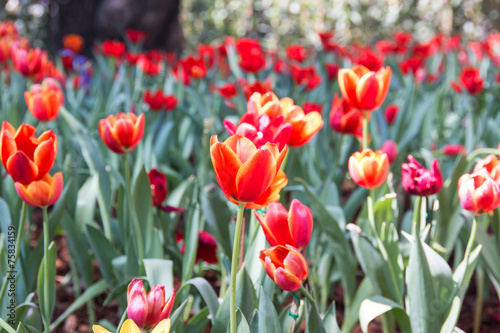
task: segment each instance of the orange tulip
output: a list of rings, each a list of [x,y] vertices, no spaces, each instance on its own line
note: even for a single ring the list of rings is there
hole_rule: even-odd
[[[383,184],[387,177],[389,169],[389,160],[387,154],[378,150],[374,152],[370,149],[366,149],[361,152],[356,152],[349,158],[348,167],[351,178],[360,186],[370,189],[375,188]]]
[[[83,48],[84,42],[83,38],[80,35],[72,33],[73,34],[67,34],[63,36],[63,48],[68,49],[77,54],[80,54]]]
[[[18,194],[24,202],[31,206],[40,207],[46,207],[55,204],[61,195],[63,188],[63,177],[61,172],[57,172],[53,177],[47,173],[42,179],[31,182],[27,185],[17,182],[15,183],[15,187]]]
[[[287,147],[283,148],[280,152],[276,144],[267,143],[258,149],[251,140],[237,134],[230,137],[224,142],[219,142],[216,135],[211,137],[211,144],[210,153],[217,180],[226,197],[231,201],[235,203],[246,203],[245,208],[259,208],[267,205],[271,202],[279,200],[279,191],[286,185],[288,181],[284,173],[280,169],[282,163],[287,151]]]
[[[338,75],[339,86],[342,94],[351,106],[363,111],[372,111],[377,109],[383,104],[389,89],[392,72],[391,68],[389,67],[379,69],[377,72],[371,71],[363,65],[358,65],[350,69],[340,69]]]
[[[460,201],[464,209],[472,212],[476,215],[480,215],[484,213],[489,212],[497,208],[500,204],[500,186],[491,177],[486,169],[481,169],[478,173],[470,174],[465,174],[461,176],[458,182],[459,196]]]
[[[43,81],[42,85],[37,84],[33,84],[30,91],[26,91],[24,95],[28,108],[33,116],[38,120],[43,122],[52,120],[56,118],[60,108],[64,101],[64,97],[57,81],[51,78],[48,78]]]
[[[118,154],[124,154],[122,153],[133,151],[143,136],[145,124],[144,114],[142,114],[138,117],[132,113],[126,114],[121,112],[116,115],[110,115],[105,118],[100,120],[98,127],[99,135],[109,149]]]
[[[4,121],[0,133],[0,159],[7,172],[10,174],[14,181],[26,185],[30,184],[32,181],[42,179],[47,174],[54,164],[57,152],[57,138],[54,132],[50,130],[43,133],[37,138],[34,134],[36,129],[31,125],[23,124],[16,131],[10,123]]]
[[[296,249],[292,246],[278,245],[268,249],[262,250],[259,257],[269,277],[275,281],[284,291],[295,291],[299,289],[303,281],[307,278],[308,272],[308,268],[307,263],[303,255]]]
[[[250,97],[248,101],[247,108],[247,112],[252,113],[256,113],[259,115],[267,114],[271,119],[276,117],[282,115],[281,109],[280,102],[277,96],[272,92],[268,92],[264,94],[260,94],[259,92],[254,92]]]
[[[307,144],[322,127],[324,123],[320,113],[316,111],[310,112],[306,114],[300,106],[294,105],[294,101],[290,98],[287,97],[280,100],[281,110],[286,122],[292,124],[292,131],[288,143],[290,146],[297,147]]]

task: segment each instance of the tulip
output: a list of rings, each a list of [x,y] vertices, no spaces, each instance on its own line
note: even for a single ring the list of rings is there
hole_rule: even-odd
[[[300,250],[304,249],[309,242],[313,226],[313,218],[311,210],[297,199],[293,199],[291,204],[289,213],[281,203],[271,203],[268,208],[265,215],[261,215],[254,211],[254,213],[264,231],[266,238],[271,246],[282,245],[290,245]]]
[[[126,29],[125,33],[128,40],[133,44],[135,44],[144,41],[146,38],[146,33],[142,31],[134,29],[128,28],[130,29]]]
[[[473,174],[474,173],[480,172],[478,171],[482,169],[488,170],[486,171],[491,174],[492,170],[497,166],[500,165],[500,162],[496,155],[490,154],[484,158],[479,161],[478,161],[473,170]]]
[[[306,53],[306,49],[301,45],[296,44],[294,45],[289,45],[286,49],[286,53],[287,57],[291,60],[294,60],[300,63],[304,62],[304,60],[306,60],[308,56]]]
[[[338,76],[339,67],[337,64],[331,63],[325,63],[327,74],[327,75],[328,80],[335,80]]]
[[[45,175],[42,179],[33,181],[27,185],[23,185],[22,183],[18,182],[15,183],[15,188],[20,198],[30,206],[41,207],[46,207],[55,204],[61,195],[63,188],[63,177],[61,172],[57,172],[53,177],[48,174]]]
[[[158,111],[163,108],[167,111],[173,110],[177,106],[178,102],[176,97],[172,95],[165,95],[161,89],[159,89],[153,94],[151,91],[147,90],[144,95],[144,102],[154,111]]]
[[[438,193],[442,187],[443,181],[437,160],[433,160],[432,165],[432,169],[430,170],[425,169],[411,154],[408,158],[409,163],[402,163],[402,184],[404,189],[411,194],[421,196],[427,196]]]
[[[268,92],[264,94],[258,92],[254,92],[251,96],[248,101],[247,108],[247,113],[255,113],[259,115],[266,114],[271,118],[282,115],[282,109],[281,111],[280,101],[277,97],[273,92]]]
[[[43,71],[46,64],[48,60],[46,52],[36,48],[28,50],[22,48],[15,44],[12,47],[11,55],[14,66],[19,73],[26,77],[32,77]]]
[[[359,52],[359,56],[357,58],[353,59],[352,59],[355,64],[364,66],[370,70],[375,72],[382,68],[384,61],[384,57],[381,55],[376,53],[369,48],[364,48]]]
[[[27,185],[36,180],[41,180],[47,174],[54,164],[57,152],[57,138],[54,132],[50,130],[43,133],[37,138],[34,134],[36,129],[31,125],[23,124],[16,131],[10,123],[4,121],[0,133],[0,159],[5,169],[11,176],[14,181],[22,184]]]
[[[378,150],[374,152],[370,149],[366,149],[361,152],[356,152],[349,158],[348,165],[349,173],[354,182],[360,186],[370,189],[375,188],[383,184],[387,177],[389,169],[389,157],[383,152]]]
[[[384,114],[387,124],[391,125],[394,123],[397,116],[399,112],[399,106],[395,105],[388,105],[386,109]]]
[[[249,100],[252,95],[256,92],[261,93],[259,94],[263,95],[268,92],[272,92],[272,83],[271,78],[269,78],[262,82],[258,81],[256,81],[252,83],[250,83],[246,80],[242,78],[241,77],[238,81],[238,82],[241,87],[243,91],[243,93],[246,99]]]
[[[255,73],[259,71],[264,68],[266,64],[266,60],[264,54],[261,49],[260,45],[258,41],[247,38],[240,38],[236,43],[236,49],[240,57],[239,65],[244,71],[248,72]]]
[[[167,197],[168,195],[167,181],[166,177],[163,173],[156,169],[151,169],[148,173],[148,177],[150,182],[150,186],[152,195],[153,203],[156,206],[160,206]]]
[[[364,111],[372,111],[378,109],[383,103],[388,92],[392,73],[391,67],[382,68],[376,72],[371,71],[363,65],[358,65],[350,69],[340,69],[338,76],[339,86],[343,96],[351,106]]]
[[[311,112],[317,112],[321,114],[321,113],[323,106],[322,104],[314,103],[306,101],[304,103],[303,110],[305,114],[307,114]]]
[[[324,123],[321,115],[318,111],[313,111],[306,114],[300,106],[294,105],[292,98],[282,98],[280,102],[281,111],[284,117],[286,122],[292,125],[292,131],[288,143],[291,147],[296,147],[304,145],[311,141],[315,134],[322,128]]]
[[[480,94],[483,89],[483,79],[481,78],[479,69],[471,67],[467,68],[464,68],[461,72],[459,79],[460,82],[470,94],[475,95]]]
[[[109,149],[118,154],[124,154],[122,153],[133,151],[143,136],[145,123],[144,114],[141,114],[138,118],[134,113],[125,114],[121,112],[116,115],[110,115],[99,121],[98,130],[100,136]]]
[[[217,243],[215,237],[207,232],[203,231],[198,231],[198,243],[196,257],[196,262],[201,260],[209,264],[215,264],[218,262],[217,251]],[[176,240],[178,243],[184,241],[184,235],[181,233],[176,233]],[[180,251],[183,255],[185,252],[185,244],[182,244]]]
[[[83,48],[84,42],[83,38],[80,35],[72,33],[73,34],[67,34],[63,36],[63,48],[71,51],[77,54],[80,54]]]
[[[497,208],[500,204],[500,185],[493,180],[486,170],[482,169],[477,173],[469,174],[465,174],[461,176],[458,182],[459,196],[460,201],[464,209],[472,212],[476,215],[480,215],[483,213],[489,212]]]
[[[445,145],[442,149],[443,153],[448,156],[455,156],[459,154],[460,153],[465,154],[465,149],[463,145],[457,144],[447,144],[449,145]]]
[[[280,168],[287,151],[286,147],[280,151],[276,144],[268,143],[258,149],[252,141],[235,133],[224,142],[219,142],[216,135],[211,137],[210,150],[211,157],[214,167],[217,180],[223,192],[228,199],[234,203],[246,203],[245,208],[259,208],[266,205],[270,202],[279,200],[279,192],[286,184],[288,180]]]
[[[147,57],[143,55],[139,55],[136,63],[138,67],[142,70],[142,72],[149,76],[153,76],[158,75],[161,71],[163,67],[161,62],[158,60],[152,60]]]
[[[296,249],[292,246],[288,245],[278,245],[268,249],[262,250],[259,257],[266,271],[267,275],[285,291],[297,291],[301,286],[303,281],[307,278],[308,272],[308,268],[307,263],[303,255]]]
[[[117,58],[121,58],[124,56],[126,49],[125,44],[122,42],[111,40],[105,40],[101,45],[102,50],[105,55],[110,57]]]
[[[363,113],[357,109],[350,106],[348,102],[343,98],[338,98],[338,94],[335,94],[333,100],[330,112],[330,124],[331,128],[340,133],[353,135],[359,138],[362,136],[363,119],[364,117]]]
[[[387,154],[389,161],[390,164],[393,164],[397,158],[398,154],[398,149],[397,145],[394,141],[390,140],[386,140],[380,148],[380,152],[381,151]]]
[[[185,85],[189,84],[192,78],[196,79],[200,79],[206,76],[207,72],[207,69],[202,57],[195,57],[191,55],[186,58],[179,61],[180,66],[181,65],[183,76],[183,81]]]
[[[33,84],[30,91],[25,92],[24,96],[29,110],[36,119],[43,122],[52,120],[56,118],[60,108],[64,102],[64,97],[60,87],[56,80],[48,78],[43,81],[42,85],[37,84]]]
[[[226,84],[220,87],[216,87],[216,89],[222,97],[226,99],[230,99],[237,95],[238,92],[235,84],[233,83],[226,83]]]
[[[141,333],[140,328],[135,324],[133,320],[127,318],[123,324],[121,328],[119,333]],[[164,319],[155,327],[151,333],[169,333],[170,329],[170,319]],[[94,333],[111,333],[100,325],[93,325],[92,329]]]
[[[284,148],[289,140],[292,129],[292,125],[285,122],[283,116],[278,116],[272,119],[267,114],[259,115],[257,113],[247,112],[242,117],[237,125],[229,121],[224,121],[223,124],[230,135],[238,134],[251,140],[258,149],[268,143],[273,143],[277,145],[280,151]]]
[[[147,295],[142,280],[137,278],[132,280],[128,286],[127,293],[127,301],[128,305],[127,310],[127,316],[140,328],[144,328],[148,329],[157,325],[162,321],[170,316],[175,298],[175,289],[172,290],[172,294],[165,302],[165,293],[164,286],[158,285],[153,286]]]

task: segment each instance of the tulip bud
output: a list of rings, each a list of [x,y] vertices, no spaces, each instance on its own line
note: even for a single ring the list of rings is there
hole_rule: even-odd
[[[428,196],[439,192],[443,184],[442,176],[439,168],[438,161],[434,160],[432,163],[432,170],[427,170],[411,155],[408,156],[409,163],[402,163],[402,184],[404,189],[411,194],[421,196]]]
[[[137,278],[132,280],[128,286],[127,295],[127,301],[128,305],[127,310],[127,314],[128,318],[133,320],[138,327],[144,327],[148,314],[148,302],[145,290],[143,284],[142,280]]]
[[[164,286],[159,285],[155,285],[150,291],[147,296],[148,308],[148,313],[146,321],[146,327],[154,327],[163,320],[169,317],[172,309],[175,298],[175,289],[172,290],[172,294],[165,303],[165,290]]]
[[[303,281],[307,278],[308,272],[307,262],[302,254],[292,246],[277,245],[277,246],[267,249],[261,251],[259,257],[269,277],[275,281],[284,291],[294,291],[300,288]]]
[[[455,156],[461,153],[464,154],[465,154],[465,149],[463,145],[457,144],[447,144],[449,145],[445,145],[442,149],[443,153],[448,156]]]
[[[271,203],[268,207],[265,216],[254,213],[257,218],[264,231],[266,238],[271,246],[282,245],[290,245],[301,251],[308,244],[313,227],[313,218],[311,210],[297,199],[293,199],[288,213],[281,203]]]
[[[471,174],[465,174],[461,176],[458,182],[459,193],[459,198],[463,208],[474,213],[476,215],[480,215],[484,213],[489,212],[497,208],[500,204],[500,187],[491,177],[484,168],[477,173]]]
[[[395,105],[388,105],[386,109],[384,114],[386,121],[389,125],[392,125],[394,123],[397,116],[399,112],[399,106]]]
[[[121,112],[116,115],[110,115],[99,121],[98,130],[100,137],[109,149],[118,154],[124,154],[122,153],[133,151],[142,138],[144,133],[145,120],[144,114],[141,114],[138,118],[134,113],[125,114]]]
[[[394,141],[390,140],[386,140],[382,146],[381,145],[380,151],[381,151],[387,154],[389,161],[390,164],[394,163],[398,155],[398,149],[397,145]]]
[[[355,152],[349,159],[348,165],[349,173],[354,182],[360,186],[370,189],[375,188],[383,184],[387,177],[389,169],[389,160],[387,154],[379,150],[374,152],[370,149],[366,149],[361,152]]]

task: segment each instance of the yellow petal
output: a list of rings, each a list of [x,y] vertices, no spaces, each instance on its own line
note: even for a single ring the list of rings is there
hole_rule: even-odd
[[[150,333],[169,333],[170,329],[170,319],[168,318],[163,320],[154,328],[154,330]]]
[[[127,319],[123,324],[121,328],[120,333],[141,333],[140,329],[138,327],[132,319]]]
[[[92,328],[93,332],[96,333],[110,333],[110,332],[101,326],[97,325],[93,325]]]

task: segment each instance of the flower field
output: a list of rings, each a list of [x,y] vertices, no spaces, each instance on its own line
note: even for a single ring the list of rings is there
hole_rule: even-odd
[[[0,172],[0,325],[3,332],[154,332],[253,332],[425,332],[496,332],[500,323],[500,131],[500,33],[478,41],[463,40],[460,36],[436,35],[425,43],[402,31],[370,45],[340,43],[333,32],[318,32],[322,46],[283,45],[278,49],[266,49],[258,39],[228,37],[182,55],[142,48],[146,33],[130,29],[123,32],[124,41],[110,40],[94,45],[94,58],[82,56],[83,38],[71,33],[63,38],[64,49],[54,56],[34,46],[8,21],[0,22]]]

